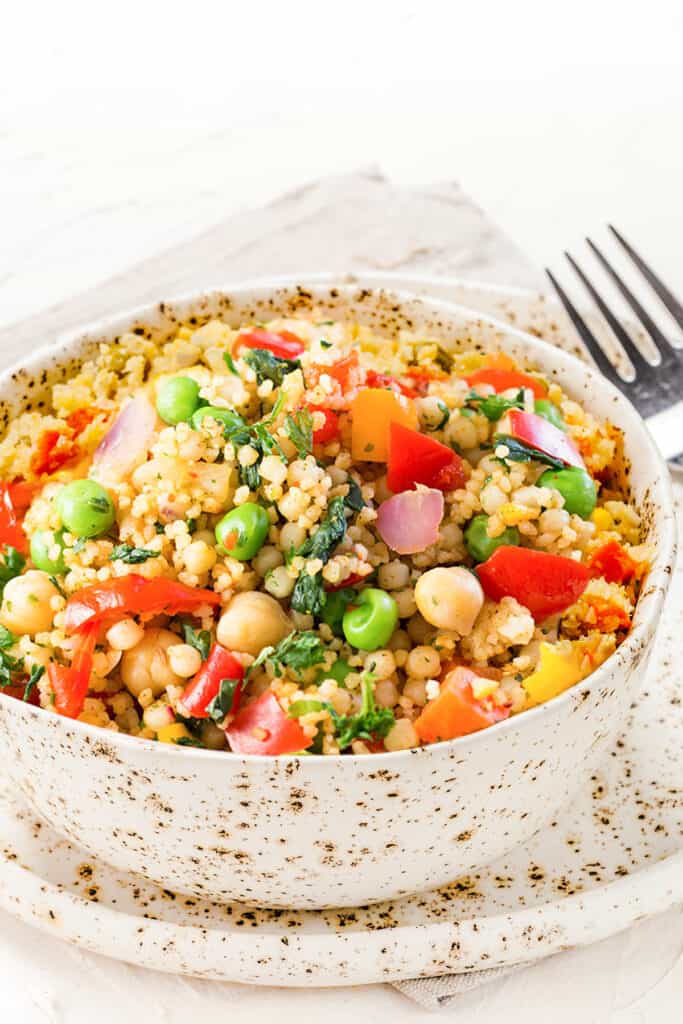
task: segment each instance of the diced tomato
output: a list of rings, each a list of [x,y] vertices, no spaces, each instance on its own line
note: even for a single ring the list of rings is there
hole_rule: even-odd
[[[239,334],[233,346],[233,354],[236,358],[243,348],[260,349],[269,351],[275,356],[283,359],[294,360],[298,358],[304,350],[305,346],[301,339],[294,334],[286,330],[274,332],[259,328],[254,329]]]
[[[331,364],[311,364],[306,371],[306,382],[309,389],[317,386],[323,374],[329,377],[332,383],[332,392],[328,394],[324,400],[324,408],[345,409],[365,380],[365,373],[359,362],[358,353],[354,350],[347,356]]]
[[[589,567],[593,576],[602,577],[608,582],[622,584],[627,582],[634,578],[639,566],[617,540],[612,539],[599,549],[592,557],[589,562]]]
[[[449,379],[449,374],[443,371],[433,370],[418,366],[416,367],[408,367],[405,372],[405,375],[410,378],[413,385],[420,395],[426,394],[432,381],[441,381]]]
[[[342,582],[334,585],[326,583],[324,588],[327,593],[333,593],[342,589],[349,587],[349,588],[361,583],[367,579],[367,575],[352,573]]]
[[[593,614],[594,622],[590,621],[591,617],[589,611],[586,628],[594,628],[603,633],[613,633],[620,629],[629,629],[631,620],[627,610],[617,602],[604,599],[595,595],[589,595],[585,600]]]
[[[38,439],[36,449],[31,457],[30,464],[31,470],[36,476],[51,475],[68,463],[77,458],[80,454],[79,446],[64,433],[56,430],[45,430]]]
[[[9,546],[13,547],[24,554],[28,554],[28,540],[21,525],[21,521],[13,500],[13,489],[15,485],[0,484],[0,547]]]
[[[55,710],[64,717],[75,718],[82,712],[89,685],[93,662],[93,655],[99,628],[99,623],[92,623],[85,628],[78,638],[70,666],[66,667],[51,662],[48,666],[48,677],[55,693]]]
[[[464,376],[464,378],[471,387],[480,383],[490,385],[498,393],[514,388],[529,388],[536,398],[543,398],[547,393],[547,387],[542,382],[531,376],[521,372],[494,366],[482,368]]]
[[[373,370],[368,370],[366,374],[366,386],[374,388],[388,388],[398,393],[410,398],[415,398],[419,396],[419,392],[415,389],[404,384],[397,379],[389,375],[379,373]]]
[[[583,459],[574,441],[563,432],[542,417],[533,413],[524,412],[517,410],[510,410],[508,414],[510,425],[510,434],[527,445],[563,462],[568,465],[580,468],[585,468]]]
[[[253,703],[242,709],[233,720],[226,732],[232,751],[239,754],[277,755],[301,751],[312,743],[297,720],[288,717],[282,709],[273,691],[267,691]]]
[[[439,470],[434,479],[432,486],[444,492],[447,492],[459,489],[465,486],[468,478],[468,471],[465,461],[454,452],[454,460],[448,465]]]
[[[207,659],[198,672],[186,687],[180,699],[185,709],[195,718],[208,718],[207,707],[219,692],[221,682],[226,679],[240,680],[234,695],[231,712],[235,714],[239,706],[241,691],[241,681],[244,675],[244,667],[231,652],[216,642],[212,647]]]
[[[577,600],[584,590],[592,574],[587,566],[566,557],[516,546],[505,545],[497,548],[487,561],[478,566],[476,571],[486,596],[497,602],[510,595],[530,611],[536,622],[541,622],[553,614],[562,612]]]
[[[490,698],[475,699],[471,685],[480,677],[470,668],[459,666],[445,674],[438,697],[428,703],[414,723],[417,734],[423,742],[428,743],[452,739],[478,731],[507,718],[510,714],[510,707],[498,707]]]
[[[325,419],[324,424],[313,431],[313,440],[314,444],[327,444],[332,441],[336,440],[339,436],[339,419],[336,413],[330,409],[317,405],[307,406],[312,413],[320,413],[324,415]]]
[[[40,701],[38,689],[34,688],[26,701],[24,701],[25,687],[25,683],[20,685],[3,686],[0,690],[0,694],[16,699],[33,706],[40,706]]]
[[[202,605],[216,605],[220,603],[220,595],[210,590],[190,587],[175,581],[162,578],[146,579],[136,574],[131,574],[86,587],[71,596],[67,602],[65,614],[65,629],[68,634],[81,632],[91,624],[114,620],[128,615],[165,613],[171,615],[183,612],[190,613]]]
[[[453,480],[464,480],[463,460],[452,449],[428,436],[393,421],[390,425],[387,483],[392,492],[397,493],[414,488],[416,484],[443,489],[454,489],[440,485],[450,484]]]
[[[89,408],[83,407],[75,410],[67,416],[66,422],[75,436],[77,436],[95,419],[103,412],[95,407]]]

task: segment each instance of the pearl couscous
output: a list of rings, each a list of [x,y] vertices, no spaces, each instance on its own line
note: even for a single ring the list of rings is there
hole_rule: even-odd
[[[611,424],[599,422],[535,369],[518,367],[505,353],[450,353],[426,338],[384,340],[359,325],[310,318],[231,328],[219,320],[183,327],[164,345],[132,333],[106,346],[67,383],[54,385],[49,412],[26,412],[12,421],[1,444],[0,684],[5,694],[90,724],[152,740],[251,754],[354,754],[395,751],[469,734],[554,697],[601,665],[627,633],[648,561],[637,514],[620,489],[620,434]]]

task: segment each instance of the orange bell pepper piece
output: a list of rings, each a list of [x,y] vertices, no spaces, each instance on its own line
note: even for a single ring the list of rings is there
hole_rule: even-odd
[[[479,678],[476,672],[464,666],[458,666],[447,674],[442,683],[439,696],[428,703],[414,723],[418,735],[423,742],[428,743],[452,739],[478,731],[509,717],[510,708],[499,707],[489,698],[478,699],[474,697],[471,684]]]
[[[351,404],[352,427],[351,438],[352,455],[354,460],[377,462],[384,462],[388,461],[390,427],[392,423],[397,423],[414,430],[418,428],[418,417],[414,402],[405,396],[384,388],[365,388],[358,391]]]

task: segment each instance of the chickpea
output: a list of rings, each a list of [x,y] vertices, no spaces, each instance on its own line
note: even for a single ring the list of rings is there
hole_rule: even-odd
[[[218,622],[217,633],[217,641],[230,650],[258,655],[264,647],[277,644],[281,640],[292,630],[292,623],[276,600],[267,594],[255,591],[237,593],[233,598]]]
[[[428,571],[419,578],[415,587],[415,598],[419,611],[426,620],[439,628],[453,630],[462,636],[468,635],[471,631],[482,607],[484,600],[482,587],[473,573],[462,567],[437,568]]]
[[[163,628],[150,628],[145,631],[143,638],[137,645],[124,653],[121,662],[121,678],[127,689],[135,696],[149,688],[156,698],[170,685],[182,685],[184,680],[171,669],[167,648],[178,645],[178,635]]]
[[[406,661],[405,668],[408,675],[416,679],[426,679],[432,677],[438,676],[440,672],[440,660],[438,652],[432,646],[417,646],[410,653]]]
[[[59,596],[47,573],[39,570],[30,570],[24,574],[11,579],[5,586],[0,613],[0,623],[16,635],[42,633],[52,628],[54,613],[51,605],[51,598]]]

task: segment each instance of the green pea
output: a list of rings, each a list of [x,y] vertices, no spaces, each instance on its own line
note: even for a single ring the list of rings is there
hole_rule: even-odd
[[[57,509],[64,526],[69,532],[81,537],[96,537],[106,532],[114,524],[116,517],[115,509],[109,493],[99,484],[93,480],[84,479],[74,481],[64,486],[58,494],[56,501]]]
[[[377,588],[366,588],[357,595],[352,606],[346,609],[343,619],[343,631],[346,639],[350,645],[363,650],[372,651],[384,647],[391,637],[398,623],[398,608],[395,600],[389,593]]]
[[[39,530],[31,536],[30,549],[31,558],[36,568],[52,575],[61,575],[66,573],[67,569],[63,555],[63,537],[64,529],[54,532]],[[49,553],[56,545],[60,549],[57,558],[51,558]]]
[[[244,426],[244,422],[237,412],[229,409],[219,408],[207,405],[199,408],[192,414],[190,422],[194,430],[200,430],[202,422],[207,415],[219,423],[223,424],[225,432],[230,433]]]
[[[253,558],[264,544],[270,527],[270,520],[264,507],[252,502],[247,502],[233,509],[222,518],[216,526],[215,533],[217,541],[230,556],[241,561],[247,561]]]
[[[357,592],[351,588],[344,588],[327,594],[325,604],[320,617],[322,621],[330,627],[336,636],[343,636],[343,618],[348,604],[352,602],[357,596]]]
[[[345,686],[345,679],[353,670],[346,660],[338,658],[329,669],[320,669],[317,674],[316,679],[316,683],[322,682],[325,679],[334,679],[341,686]]]
[[[192,378],[185,376],[178,376],[166,380],[160,387],[157,395],[156,408],[161,419],[168,424],[173,425],[183,422],[189,422],[193,414],[199,406],[199,384]]]
[[[586,470],[579,467],[568,467],[561,470],[546,470],[536,482],[536,486],[554,488],[564,497],[564,509],[572,514],[576,514],[585,519],[589,519],[596,505],[597,495],[596,485]]]
[[[301,699],[292,703],[287,711],[290,718],[298,718],[307,714],[320,711],[325,709],[325,704],[319,700],[313,699]]]
[[[497,538],[489,537],[487,533],[488,516],[482,513],[472,518],[464,533],[466,545],[469,553],[477,562],[485,562],[498,547],[506,545],[520,545],[520,535],[516,527],[507,527]]]
[[[534,403],[534,407],[535,413],[545,419],[550,423],[561,431],[566,432],[566,425],[559,409],[554,403],[546,399],[537,399]]]

